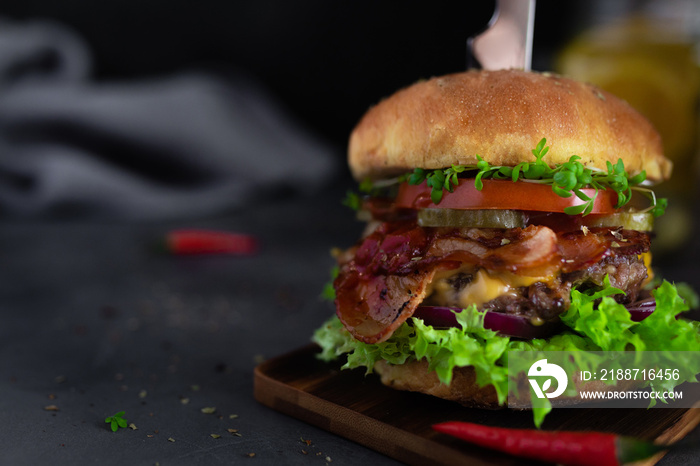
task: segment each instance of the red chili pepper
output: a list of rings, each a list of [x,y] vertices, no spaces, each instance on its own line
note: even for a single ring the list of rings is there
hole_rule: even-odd
[[[589,432],[545,431],[529,429],[513,429],[480,425],[471,423],[454,421],[433,425],[433,430],[453,436],[480,446],[500,451],[520,457],[556,463],[571,466],[617,466],[621,464],[647,458],[669,447],[654,444],[631,438],[609,433]]]
[[[254,236],[244,234],[221,231],[194,229],[182,229],[170,231],[166,236],[165,242],[167,250],[172,254],[183,255],[210,254],[223,254],[246,255],[253,254],[257,249],[257,242]]]

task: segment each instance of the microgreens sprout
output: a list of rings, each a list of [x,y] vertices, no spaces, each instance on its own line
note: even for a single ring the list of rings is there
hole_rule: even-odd
[[[123,418],[125,411],[121,411],[111,416],[110,416],[105,419],[105,423],[110,424],[112,432],[116,432],[120,428],[126,428],[128,424],[127,425],[127,420]]]
[[[353,210],[357,211],[361,208],[362,204],[362,199],[360,195],[352,190],[347,190],[345,198],[341,202],[341,204]]]
[[[450,168],[442,170],[441,169],[429,171],[420,168],[416,168],[413,173],[409,174],[407,180],[409,184],[414,185],[421,184],[424,180],[431,189],[431,199],[434,204],[438,204],[442,200],[443,194],[443,189],[453,193],[454,187],[458,186],[458,174],[470,169],[470,166],[458,165],[452,165]]]
[[[633,189],[648,198],[650,202],[650,206],[642,212],[651,212],[655,218],[664,214],[668,201],[666,198],[657,198],[653,190],[647,188],[639,187],[634,187]]]
[[[599,190],[611,189],[617,193],[617,201],[616,208],[621,208],[629,202],[632,196],[632,190],[637,191],[649,198],[651,205],[647,210],[655,216],[662,215],[667,203],[666,199],[658,199],[650,189],[638,187],[646,178],[645,170],[633,176],[626,172],[622,158],[615,164],[607,162],[606,170],[585,167],[580,161],[581,157],[573,154],[567,162],[549,166],[543,159],[549,150],[543,137],[532,151],[536,161],[520,163],[514,167],[491,165],[477,154],[477,165],[454,165],[446,169],[427,170],[419,168],[399,178],[400,181],[406,181],[413,186],[425,182],[431,189],[431,201],[437,205],[442,199],[444,191],[452,192],[459,182],[458,175],[463,172],[477,170],[474,181],[477,190],[484,189],[482,180],[488,178],[500,180],[510,179],[514,182],[520,181],[551,185],[553,192],[559,196],[568,198],[574,195],[585,202],[579,205],[566,207],[563,212],[572,215],[581,214],[586,215],[592,212]],[[592,197],[583,192],[582,188],[594,188],[595,192]]]
[[[321,293],[321,298],[330,301],[334,301],[336,297],[335,287],[334,289],[333,283],[339,274],[339,268],[336,264],[336,266],[332,267],[330,274],[331,276],[330,280],[325,284],[323,289]]]
[[[342,200],[342,204],[352,209],[353,210],[358,211],[362,206],[362,199],[361,195],[349,189],[346,193],[346,197]],[[366,179],[360,183],[359,187],[359,191],[362,193],[371,195],[377,191],[380,188],[374,184],[370,179]]]

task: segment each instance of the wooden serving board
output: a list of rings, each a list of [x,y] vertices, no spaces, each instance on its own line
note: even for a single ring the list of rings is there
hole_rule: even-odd
[[[459,464],[482,465],[508,465],[533,464],[511,456],[475,446],[433,431],[431,425],[440,422],[456,420],[498,426],[518,428],[533,428],[532,413],[528,411],[474,409],[422,394],[394,390],[382,385],[374,374],[366,376],[363,370],[340,370],[339,365],[322,362],[315,357],[319,348],[309,345],[288,354],[265,361],[254,370],[254,395],[259,402],[276,410],[332,432],[408,464],[423,465],[452,465]],[[700,423],[700,406],[690,409],[647,409],[599,408],[555,409],[547,417],[542,428],[548,430],[587,430],[604,431],[667,443],[679,440]],[[662,455],[642,463],[648,465],[656,463]]]

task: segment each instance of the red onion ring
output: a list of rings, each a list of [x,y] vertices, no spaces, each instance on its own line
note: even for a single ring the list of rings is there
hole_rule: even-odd
[[[513,315],[497,312],[490,311],[485,314],[484,321],[484,328],[495,331],[503,335],[525,339],[546,338],[557,332],[561,327],[560,322],[546,322],[539,326],[533,325],[527,317]],[[463,309],[440,306],[419,306],[412,316],[422,319],[425,323],[434,327],[458,327],[459,325],[454,312],[461,312]]]
[[[631,320],[635,322],[639,322],[643,320],[650,315],[654,311],[656,307],[656,303],[654,298],[649,298],[644,300],[636,302],[626,306],[627,310],[629,311],[631,316]]]
[[[502,335],[525,339],[546,338],[556,333],[561,329],[561,322],[546,322],[539,326],[534,326],[527,317],[491,311],[485,313],[484,322],[484,328],[498,332]],[[441,306],[419,306],[412,316],[422,319],[428,325],[441,328],[454,327],[459,327],[455,313],[459,313],[463,309]],[[656,303],[653,297],[626,306],[633,322],[639,322],[648,317],[656,309]]]

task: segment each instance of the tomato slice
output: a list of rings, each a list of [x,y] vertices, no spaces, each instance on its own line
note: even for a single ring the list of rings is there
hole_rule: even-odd
[[[417,185],[410,185],[405,182],[400,185],[396,201],[396,207],[413,209],[438,208],[461,209],[465,210],[478,209],[500,209],[523,210],[545,212],[564,212],[565,208],[585,203],[574,194],[568,198],[562,197],[553,192],[551,186],[547,185],[520,181],[514,182],[507,180],[489,180],[483,180],[483,189],[480,191],[475,188],[473,180],[463,180],[455,187],[453,192],[444,191],[441,202],[436,205],[431,200],[431,189],[424,183]],[[591,214],[611,214],[616,212],[615,205],[617,201],[617,194],[610,190],[599,190]],[[595,188],[585,188],[580,191],[591,197],[595,196]]]

